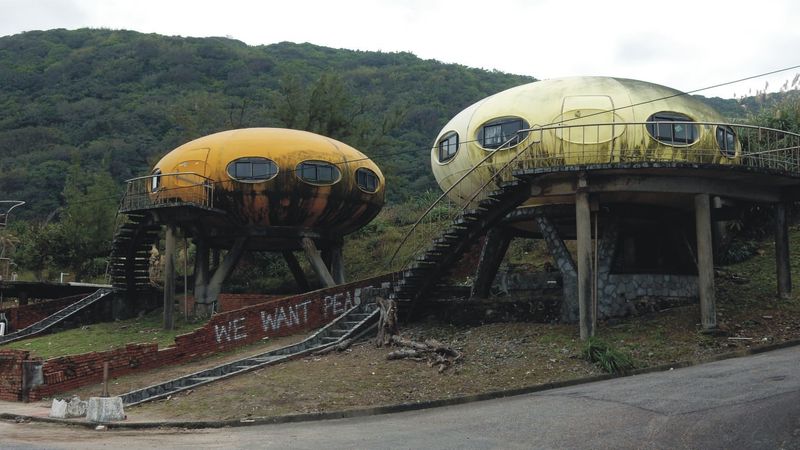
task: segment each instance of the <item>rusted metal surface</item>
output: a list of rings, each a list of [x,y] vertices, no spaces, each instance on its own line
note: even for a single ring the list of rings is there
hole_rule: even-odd
[[[374,219],[384,204],[385,180],[379,168],[365,155],[343,143],[311,133],[293,130],[265,128],[255,128],[222,132],[195,140],[173,150],[156,164],[153,175],[130,180],[122,210],[155,208],[182,203],[225,212],[232,223],[244,226],[322,229],[331,234],[348,234]],[[256,180],[250,179],[243,181],[232,178],[229,172],[229,164],[243,160],[267,160],[275,165],[277,173]],[[326,163],[338,169],[339,177],[332,183],[313,183],[302,180],[298,171],[304,161]],[[356,171],[361,168],[371,171],[377,179],[375,192],[370,192],[358,186]]]

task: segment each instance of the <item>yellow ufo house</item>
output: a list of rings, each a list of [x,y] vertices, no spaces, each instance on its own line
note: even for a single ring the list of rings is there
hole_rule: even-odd
[[[121,210],[131,220],[120,229],[114,245],[112,279],[117,286],[134,292],[146,282],[145,252],[157,238],[162,225],[166,227],[167,253],[174,251],[174,235],[178,228],[196,244],[197,254],[194,276],[196,305],[204,309],[201,314],[209,313],[224,282],[245,250],[281,252],[302,290],[310,288],[293,253],[297,250],[303,250],[323,287],[345,282],[342,258],[342,238],[371,221],[384,205],[385,179],[377,165],[356,149],[336,140],[305,131],[274,128],[251,128],[220,132],[188,142],[166,154],[155,166],[150,175],[129,180]],[[210,268],[208,255],[213,250],[215,263]],[[224,260],[219,261],[219,250],[227,250]],[[165,273],[165,283],[173,278]]]
[[[800,192],[800,135],[781,130],[731,123],[701,100],[671,88],[636,80],[606,77],[577,77],[540,81],[518,86],[485,98],[456,114],[436,136],[429,155],[432,171],[444,194],[413,226],[392,260],[407,267],[393,289],[398,301],[416,302],[431,294],[468,249],[485,237],[472,288],[472,297],[486,298],[510,242],[514,238],[542,239],[550,250],[564,286],[559,321],[579,321],[583,338],[594,334],[595,319],[622,316],[655,299],[700,302],[703,328],[715,328],[712,228],[719,229],[722,221],[735,216],[740,206],[755,203],[775,205],[777,223],[779,294],[785,296],[790,291],[784,202],[795,200]],[[442,223],[442,216],[453,220],[428,236],[429,223]],[[564,240],[576,240],[577,251],[570,251]],[[413,246],[411,242],[433,242],[429,247]]]

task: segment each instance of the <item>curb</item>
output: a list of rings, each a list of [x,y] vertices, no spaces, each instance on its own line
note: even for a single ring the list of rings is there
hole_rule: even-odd
[[[658,372],[758,354],[792,347],[800,346],[800,339],[793,339],[784,342],[724,353],[700,359],[687,360],[634,370],[624,374],[606,374],[534,385],[524,387],[414,403],[406,403],[328,412],[296,414],[248,419],[212,421],[113,423],[103,423],[108,429],[133,430],[165,428],[180,428],[191,429],[237,427],[246,426],[317,421],[361,417],[444,407],[539,392],[594,382]],[[0,420],[49,423],[81,427],[93,429],[100,424],[83,421],[79,422],[60,419],[4,413],[0,413]]]

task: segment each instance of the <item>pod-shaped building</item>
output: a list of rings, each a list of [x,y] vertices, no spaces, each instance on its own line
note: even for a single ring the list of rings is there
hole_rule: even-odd
[[[150,184],[151,198],[190,201],[194,198],[207,196],[213,187],[213,208],[223,211],[238,224],[258,227],[293,227],[323,230],[328,233],[348,234],[366,224],[378,214],[384,202],[385,180],[379,168],[364,154],[342,142],[309,132],[274,128],[251,128],[220,132],[188,142],[165,155],[154,167]]]
[[[445,190],[458,183],[450,195],[454,200],[465,201],[511,159],[518,158],[514,163],[534,167],[572,166],[584,164],[614,164],[627,161],[660,161],[721,164],[735,164],[739,162],[740,145],[733,129],[725,125],[722,116],[700,100],[670,88],[636,80],[605,77],[576,77],[541,81],[515,87],[486,98],[466,108],[447,123],[436,138],[431,153],[432,169],[438,183]],[[476,165],[481,166],[467,175],[463,183],[457,181]],[[492,153],[491,160],[479,164]]]

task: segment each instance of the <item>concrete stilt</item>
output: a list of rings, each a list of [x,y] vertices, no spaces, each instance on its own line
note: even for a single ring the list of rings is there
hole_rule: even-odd
[[[697,247],[698,280],[702,327],[704,331],[714,331],[717,326],[716,320],[715,299],[713,255],[711,229],[710,202],[708,194],[697,194],[694,198]]]
[[[499,268],[513,238],[507,231],[502,228],[497,227],[489,230],[482,248],[477,270],[475,276],[475,280],[472,287],[471,296],[484,299],[488,298],[490,294],[490,290]]]
[[[169,224],[166,226],[165,251],[164,284],[163,315],[163,328],[166,330],[172,330],[174,326],[175,283],[175,264],[176,226]]]
[[[221,257],[220,250],[219,248],[215,248],[211,251],[212,257],[212,261],[210,266],[211,270],[211,271],[215,271],[219,268],[220,264]]]
[[[303,236],[302,240],[302,244],[307,258],[313,270],[322,283],[324,287],[331,287],[337,285],[321,257],[320,253],[312,239]]]
[[[576,194],[576,224],[577,246],[577,283],[579,310],[580,338],[584,341],[595,334],[596,316],[592,301],[592,243],[591,214],[588,195],[585,191],[579,190]]]
[[[196,298],[195,301],[195,315],[199,317],[207,317],[212,313],[213,305],[216,301],[221,291],[222,284],[232,272],[242,255],[247,241],[247,237],[240,237],[235,240],[233,245],[212,275],[207,285],[205,298],[201,300]]]
[[[196,249],[194,272],[194,289],[193,291],[195,302],[203,302],[207,295],[207,287],[209,280],[210,274],[209,259],[210,249],[206,241],[201,238],[195,238],[194,241]]]
[[[306,277],[297,259],[292,251],[287,250],[282,252],[284,258],[299,288],[304,292],[310,291],[310,287]]]
[[[342,284],[346,283],[345,271],[343,257],[343,243],[340,242],[332,245],[330,249],[330,261],[331,273],[336,284]]]
[[[775,204],[775,248],[776,262],[777,290],[779,298],[784,299],[790,298],[792,289],[789,249],[788,224],[786,218],[786,205],[782,203]]]

